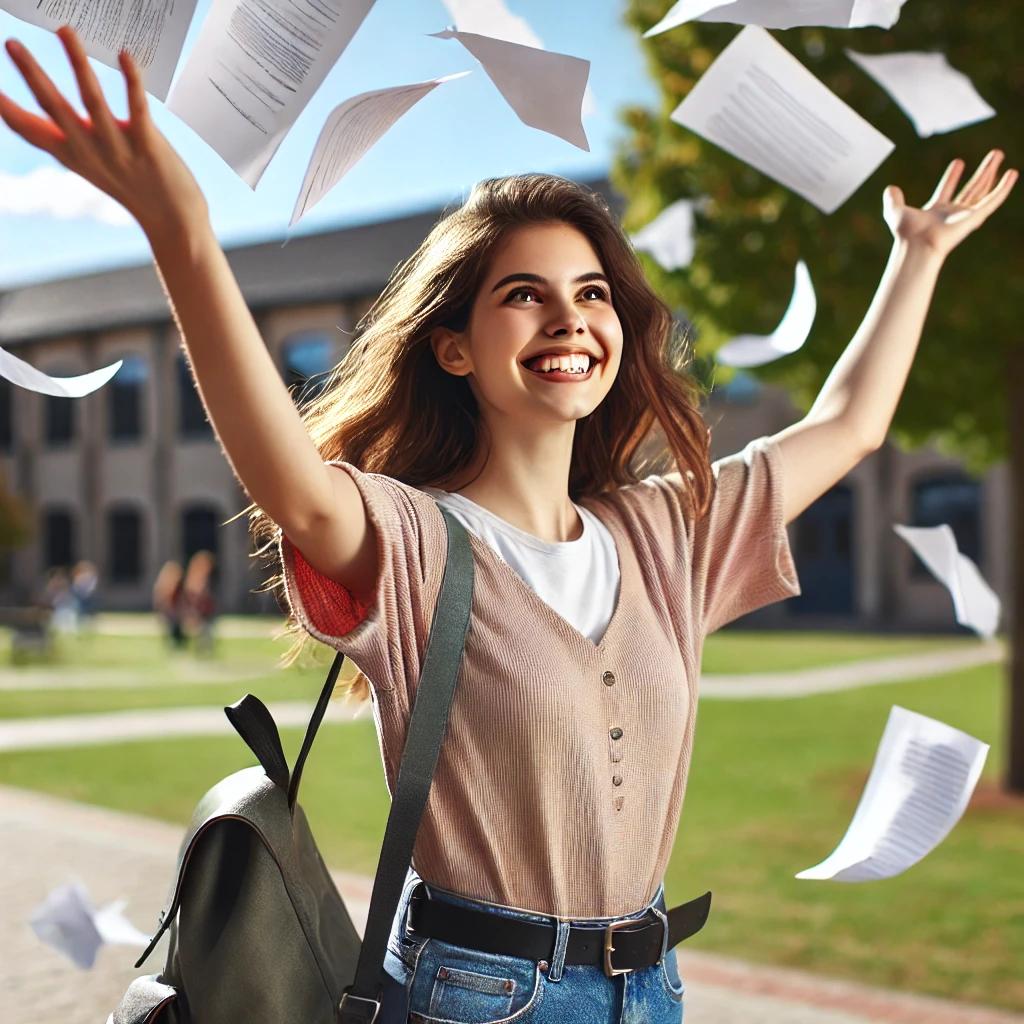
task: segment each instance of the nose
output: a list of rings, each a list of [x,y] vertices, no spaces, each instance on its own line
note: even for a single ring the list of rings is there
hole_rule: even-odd
[[[559,310],[546,325],[545,332],[549,337],[560,337],[572,334],[585,334],[585,328],[583,319],[577,310],[571,306],[566,306]]]

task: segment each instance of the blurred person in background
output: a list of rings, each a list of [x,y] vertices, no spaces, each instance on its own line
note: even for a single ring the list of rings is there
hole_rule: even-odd
[[[196,653],[212,654],[214,645],[213,624],[216,613],[216,601],[213,591],[213,575],[216,563],[215,557],[210,551],[202,550],[193,554],[188,563],[182,586],[182,607],[183,627],[188,637],[194,639]]]
[[[162,619],[166,630],[167,642],[171,648],[179,650],[184,648],[187,640],[183,627],[183,571],[179,562],[169,559],[161,568],[154,582],[152,594],[153,610]]]
[[[42,603],[52,611],[52,628],[59,633],[74,633],[77,629],[77,609],[75,597],[71,588],[68,573],[65,567],[54,567],[48,573],[43,591]]]
[[[71,574],[70,589],[75,611],[75,626],[77,633],[83,630],[92,633],[97,607],[96,591],[98,587],[99,577],[95,565],[86,559],[75,564]]]

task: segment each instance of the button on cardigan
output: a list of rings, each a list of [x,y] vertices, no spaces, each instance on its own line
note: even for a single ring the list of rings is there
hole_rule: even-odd
[[[663,878],[679,822],[693,743],[703,636],[747,612],[800,592],[783,521],[781,464],[776,442],[761,437],[734,456],[714,462],[715,490],[709,511],[695,523],[684,514],[684,478],[677,472],[658,475],[580,502],[598,516],[614,537],[622,579],[614,613],[599,643],[583,635],[535,593],[485,542],[470,534],[476,578],[470,625],[447,732],[413,854],[413,868],[429,884],[476,899],[567,919],[628,915],[649,903]],[[343,587],[313,570],[285,535],[279,539],[287,597],[297,619],[311,635],[350,657],[369,679],[387,786],[393,791],[444,567],[447,536],[442,514],[428,494],[394,479],[340,462],[333,465],[353,477],[375,528],[380,571],[372,603],[364,608]]]

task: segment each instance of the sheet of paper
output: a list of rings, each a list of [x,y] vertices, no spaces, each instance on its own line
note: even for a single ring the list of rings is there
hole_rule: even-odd
[[[54,31],[65,24],[70,24],[80,36],[87,54],[120,73],[118,54],[121,49],[128,49],[143,72],[146,90],[163,102],[166,98],[196,6],[196,0],[183,0],[179,3],[151,2],[110,4],[89,0],[79,0],[75,4],[40,3],[36,0],[3,0],[0,7],[16,17],[33,25]]]
[[[724,3],[719,0],[679,0],[658,23],[644,34],[648,37],[662,33],[690,21],[723,22],[744,25],[754,25],[770,29],[786,29],[804,26],[820,26],[840,28],[852,28],[872,26],[890,28],[897,22],[904,0],[730,0]]]
[[[78,398],[89,394],[106,384],[116,373],[122,364],[121,360],[102,368],[79,376],[59,378],[50,376],[36,369],[23,360],[0,348],[0,376],[21,387],[42,394],[57,397]]]
[[[415,104],[440,84],[470,75],[467,71],[419,83],[371,91],[351,98],[338,106],[329,116],[318,138],[289,223],[291,227],[321,200],[355,165],[384,134]]]
[[[793,292],[787,309],[775,330],[769,335],[739,335],[720,347],[715,354],[716,361],[730,366],[744,368],[766,364],[800,349],[808,339],[816,314],[816,296],[807,266],[801,259],[796,266]]]
[[[189,125],[253,189],[289,130],[352,39],[373,4],[373,0],[338,0],[337,4],[300,7],[283,0],[218,0],[211,8],[190,56],[172,89],[166,107]]]
[[[540,49],[544,49],[544,43],[526,19],[511,12],[503,0],[441,0],[455,24],[456,31],[472,33]],[[595,112],[596,106],[589,81],[583,95],[582,114],[585,118]]]
[[[892,150],[894,144],[830,91],[764,29],[748,26],[726,47],[670,117],[789,188],[828,214],[834,212],[875,170]]]
[[[81,883],[73,882],[55,888],[35,910],[30,919],[30,925],[40,940],[61,952],[82,969],[90,969],[94,964],[98,950],[104,943],[129,945],[145,948],[151,939],[132,925],[123,914],[126,901],[116,901],[97,911],[93,907],[87,891]]]
[[[944,524],[934,527],[909,527],[895,524],[893,530],[907,542],[929,570],[951,593],[956,621],[988,639],[994,636],[999,622],[1001,604],[999,598],[983,577],[975,563],[959,551],[954,532],[949,525]]]
[[[506,41],[475,33],[447,29],[431,35],[437,38],[458,40],[479,62],[488,76],[523,123],[561,138],[589,153],[589,145],[582,123],[582,108],[591,62],[578,58]]]
[[[669,205],[651,221],[630,238],[635,248],[648,253],[666,270],[675,270],[689,265],[693,258],[695,247],[694,229],[695,225],[694,216],[696,200],[682,199]]]
[[[893,705],[868,781],[848,830],[836,849],[822,862],[797,874],[795,878],[853,882],[877,880],[898,875],[935,849],[962,816],[980,776],[990,746],[943,723],[897,706]]]
[[[951,67],[944,54],[925,52],[907,52],[870,55],[846,49],[846,55],[879,84],[910,119],[919,137],[949,132],[995,116],[996,111],[982,98],[966,75]]]

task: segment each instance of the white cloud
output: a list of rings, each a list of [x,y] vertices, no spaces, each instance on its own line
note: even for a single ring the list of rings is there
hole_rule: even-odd
[[[119,226],[134,224],[134,219],[121,205],[78,175],[58,167],[44,166],[22,175],[12,175],[0,171],[0,215],[45,215],[62,220],[89,220]]]

